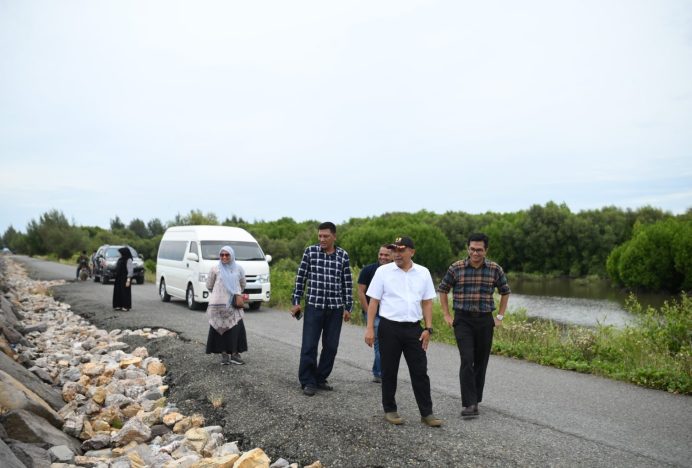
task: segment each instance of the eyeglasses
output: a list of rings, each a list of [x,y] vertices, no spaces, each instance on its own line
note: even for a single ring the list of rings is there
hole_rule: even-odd
[[[481,254],[485,252],[485,249],[481,248],[475,249],[477,248],[468,248],[468,251],[471,253],[476,253]]]
[[[226,253],[222,253],[221,252],[220,257],[230,257],[230,254]]]

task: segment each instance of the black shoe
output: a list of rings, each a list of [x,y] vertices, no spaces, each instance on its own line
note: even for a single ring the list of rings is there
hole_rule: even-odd
[[[478,417],[479,415],[478,405],[474,405],[469,405],[468,407],[464,407],[461,412],[462,419],[463,418],[469,418],[467,419]]]
[[[317,388],[320,390],[328,391],[332,391],[333,390],[333,386],[329,385],[326,381],[317,384]]]
[[[313,396],[316,394],[316,390],[315,387],[309,386],[305,386],[303,389],[303,394],[307,396]]]
[[[239,354],[235,354],[231,356],[230,361],[232,364],[239,365],[244,365],[245,363],[245,361],[241,358]]]

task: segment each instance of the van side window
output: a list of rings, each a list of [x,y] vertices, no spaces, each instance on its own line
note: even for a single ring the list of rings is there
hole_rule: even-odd
[[[183,260],[187,244],[187,241],[162,241],[159,246],[158,254],[158,258],[161,259],[174,260],[179,261]]]
[[[202,258],[208,260],[213,260],[218,259],[218,254],[223,246],[228,245],[234,249],[235,259],[241,261],[264,261],[265,257],[259,245],[255,242],[245,241],[218,240],[211,240],[207,241],[203,240],[201,242]]]
[[[195,241],[191,241],[189,251],[190,253],[194,253],[199,255],[197,244],[197,242]]]

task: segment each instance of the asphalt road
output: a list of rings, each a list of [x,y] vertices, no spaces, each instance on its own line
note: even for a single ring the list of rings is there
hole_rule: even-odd
[[[71,282],[54,290],[56,298],[71,305],[73,310],[104,329],[150,327],[165,327],[181,334],[180,353],[195,353],[181,360],[172,346],[165,350],[173,362],[188,362],[174,369],[178,395],[185,384],[211,393],[234,388],[243,399],[243,405],[229,402],[227,419],[246,439],[290,460],[308,462],[317,459],[330,466],[692,466],[692,398],[492,355],[479,420],[462,421],[458,377],[459,358],[456,347],[432,343],[428,353],[435,414],[446,421],[441,429],[428,428],[420,423],[405,364],[400,371],[397,397],[400,413],[407,423],[395,428],[382,420],[379,385],[370,382],[371,350],[363,342],[363,328],[345,324],[335,367],[329,382],[335,386],[334,392],[322,392],[311,398],[302,395],[297,380],[301,327],[286,311],[266,309],[245,314],[250,350],[245,356],[248,366],[219,369],[214,357],[203,354],[208,327],[204,313],[188,311],[183,302],[160,303],[154,284],[133,285],[133,311],[116,313],[110,306],[112,287],[90,282],[75,282],[73,267],[17,256],[35,279],[66,279]]]

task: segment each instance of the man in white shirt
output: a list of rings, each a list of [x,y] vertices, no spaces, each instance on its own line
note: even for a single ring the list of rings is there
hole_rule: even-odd
[[[432,329],[432,301],[436,294],[430,273],[428,269],[411,261],[415,253],[413,240],[409,237],[400,237],[387,247],[392,251],[393,262],[382,266],[377,269],[366,294],[371,298],[369,304],[365,341],[371,348],[375,340],[374,323],[379,305],[380,322],[378,333],[380,348],[382,372],[382,402],[386,420],[394,425],[402,424],[404,420],[398,415],[395,397],[399,364],[402,353],[408,365],[412,385],[423,423],[432,427],[439,427],[443,422],[434,416],[433,412],[429,378],[427,374],[427,358],[426,353]],[[425,329],[420,326],[421,318],[425,320]]]

